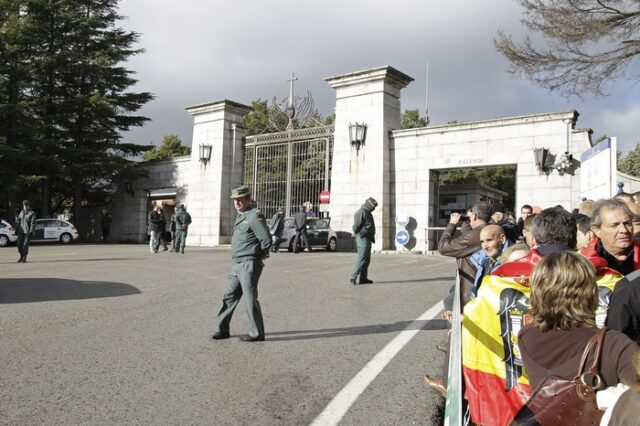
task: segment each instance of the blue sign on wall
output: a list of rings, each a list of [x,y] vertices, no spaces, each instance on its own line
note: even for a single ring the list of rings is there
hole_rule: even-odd
[[[408,232],[404,230],[401,230],[396,233],[396,235],[395,239],[397,243],[404,246],[405,245],[409,242],[410,238],[410,236]]]

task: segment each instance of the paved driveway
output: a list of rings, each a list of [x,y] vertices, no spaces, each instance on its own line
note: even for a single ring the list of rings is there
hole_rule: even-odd
[[[414,333],[373,379],[343,405],[342,425],[433,424],[440,400],[424,386],[423,374],[440,375],[444,358],[434,347],[446,334],[444,321],[436,319],[413,322],[446,295],[455,270],[454,260],[435,256],[374,254],[370,271],[374,285],[348,285],[354,253],[276,253],[267,261],[259,287],[268,341],[246,344],[235,338],[214,342],[209,340],[226,282],[230,261],[227,249],[188,248],[185,255],[170,253],[151,254],[146,245],[40,245],[32,245],[28,264],[18,264],[16,247],[0,248],[0,424],[93,425],[309,425],[350,381],[394,339],[403,333]],[[246,333],[248,325],[243,304],[235,312],[231,331],[234,336]]]

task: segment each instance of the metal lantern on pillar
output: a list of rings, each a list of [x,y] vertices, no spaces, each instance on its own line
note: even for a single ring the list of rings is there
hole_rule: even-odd
[[[535,148],[534,150],[535,162],[536,166],[541,172],[545,172],[548,168],[549,157],[550,151],[546,148]]]
[[[351,146],[355,148],[358,153],[360,148],[365,146],[366,137],[367,129],[367,124],[363,123],[361,124],[356,122],[355,124],[349,124],[349,137]]]
[[[211,144],[203,144],[199,145],[199,158],[200,162],[204,163],[205,167],[209,161],[211,156],[212,146]]]

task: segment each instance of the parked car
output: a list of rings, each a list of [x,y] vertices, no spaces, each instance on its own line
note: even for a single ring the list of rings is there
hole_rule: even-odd
[[[35,230],[31,238],[31,242],[46,241],[53,241],[60,242],[64,244],[69,244],[78,238],[79,234],[74,225],[67,221],[63,220],[48,218],[41,219],[36,219]]]
[[[0,219],[0,247],[5,247],[12,243],[14,243],[17,239],[16,231],[14,227],[8,222],[4,220]]]
[[[330,227],[330,218],[308,218],[307,223],[307,235],[312,249],[322,248],[328,251],[335,251],[337,247],[337,235]],[[291,252],[293,249],[293,245],[295,237],[295,226],[293,217],[285,218],[284,225],[284,229],[282,235],[282,240],[280,244],[281,249],[286,249]]]

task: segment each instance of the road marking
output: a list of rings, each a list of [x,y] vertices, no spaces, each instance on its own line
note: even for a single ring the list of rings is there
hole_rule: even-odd
[[[349,409],[369,385],[380,373],[386,366],[418,332],[444,308],[443,302],[441,301],[430,308],[410,324],[402,331],[378,353],[372,359],[331,401],[323,411],[312,422],[311,426],[330,426],[337,425]]]

